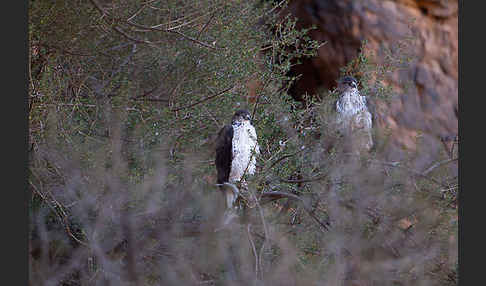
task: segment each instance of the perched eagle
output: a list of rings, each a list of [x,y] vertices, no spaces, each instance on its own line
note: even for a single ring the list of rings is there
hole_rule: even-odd
[[[215,162],[217,170],[217,182],[221,189],[225,195],[227,207],[231,209],[238,196],[238,190],[234,188],[228,188],[222,185],[228,183],[234,184],[242,179],[245,174],[250,175],[255,174],[256,164],[256,160],[255,155],[259,154],[259,147],[256,132],[250,121],[251,117],[248,111],[243,109],[236,111],[232,118],[231,125],[226,125],[219,131],[216,146],[216,157]]]
[[[337,111],[336,121],[339,131],[351,140],[353,151],[358,152],[364,150],[368,151],[372,148],[373,144],[371,131],[372,127],[372,116],[367,107],[367,100],[365,96],[361,96],[358,90],[358,85],[356,79],[351,76],[345,76],[339,80],[337,90],[339,94],[339,97],[336,103],[336,113]]]

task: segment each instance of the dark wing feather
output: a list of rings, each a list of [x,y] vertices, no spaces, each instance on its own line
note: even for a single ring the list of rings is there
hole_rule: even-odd
[[[216,156],[215,163],[217,170],[217,183],[221,184],[228,181],[231,168],[232,154],[233,127],[230,125],[226,125],[219,131],[216,146]]]

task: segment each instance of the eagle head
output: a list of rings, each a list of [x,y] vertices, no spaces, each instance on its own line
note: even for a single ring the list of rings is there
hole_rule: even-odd
[[[358,85],[357,81],[354,77],[350,76],[343,76],[338,82],[338,90],[343,91],[345,91],[351,88],[353,88],[357,89]]]
[[[251,119],[251,117],[249,111],[245,109],[240,109],[242,110],[237,110],[233,116],[232,120],[232,124],[239,123],[241,123],[245,121],[250,121]]]

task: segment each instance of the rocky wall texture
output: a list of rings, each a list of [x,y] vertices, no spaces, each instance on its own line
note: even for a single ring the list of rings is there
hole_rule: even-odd
[[[416,139],[421,136],[425,143],[442,138],[449,147],[458,130],[458,0],[397,0],[393,1],[383,0],[292,0],[287,9],[298,18],[300,27],[317,26],[311,33],[313,39],[328,42],[320,48],[318,56],[308,60],[297,66],[291,72],[295,74],[302,74],[301,78],[290,90],[291,95],[299,100],[303,93],[315,93],[319,88],[332,89],[336,84],[341,68],[357,57],[363,40],[368,40],[367,48],[375,54],[377,59],[384,59],[384,48],[390,48],[412,31],[416,37],[411,51],[415,58],[407,68],[395,72],[385,83],[397,88],[399,95],[393,98],[389,105],[376,99],[376,105],[380,107],[376,109],[375,120],[377,127],[390,128],[395,143],[409,149],[416,149]],[[400,89],[400,82],[408,82],[412,85],[404,91]]]

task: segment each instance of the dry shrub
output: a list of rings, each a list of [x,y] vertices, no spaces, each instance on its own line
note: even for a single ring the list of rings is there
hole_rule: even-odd
[[[251,45],[244,41],[254,27],[248,28],[252,7],[236,1],[222,7],[228,14],[204,14],[180,33],[194,36],[206,29],[199,39],[205,43],[219,35],[218,44],[233,47],[223,57],[186,38],[155,32],[144,37],[148,41],[166,40],[170,44],[158,48],[133,42],[128,36],[108,31],[110,16],[117,15],[121,21],[142,8],[130,2],[118,1],[102,6],[110,12],[101,19],[95,6],[79,2],[59,3],[56,10],[45,3],[32,7],[32,44],[39,49],[42,38],[35,35],[51,36],[47,10],[55,14],[89,5],[59,41],[72,40],[72,48],[97,53],[81,58],[51,47],[32,55],[33,74],[31,87],[29,184],[32,192],[30,208],[30,280],[32,285],[431,285],[453,285],[457,283],[457,174],[457,150],[451,154],[439,154],[440,143],[423,133],[415,153],[387,148],[387,131],[375,130],[375,147],[370,154],[352,155],[346,152],[346,140],[335,131],[332,122],[334,93],[321,94],[322,101],[301,105],[292,101],[286,90],[293,79],[285,76],[292,62],[300,57],[311,56],[319,45],[310,41],[305,46],[305,32],[296,31],[292,20],[271,23],[279,26],[262,34],[269,38],[263,44],[257,40]],[[248,187],[235,220],[223,227],[224,199],[214,184],[214,153],[212,140],[218,129],[230,119],[233,107],[245,104],[246,92],[241,86],[250,75],[259,77],[261,92],[251,106],[262,152],[256,175],[248,178]],[[190,0],[162,8],[184,18],[190,12],[212,11],[210,1],[193,8]],[[257,62],[247,48],[258,48],[271,47]],[[148,6],[154,14],[140,12],[141,22],[147,25],[159,15]],[[210,98],[232,84],[237,86],[215,101]],[[304,48],[298,53],[290,49],[297,39]],[[99,39],[79,43],[72,35]],[[130,37],[139,37],[145,32],[127,29]],[[390,161],[390,153],[402,153],[400,160]],[[426,164],[433,150],[437,164]],[[87,20],[96,28],[83,30]],[[245,8],[237,11],[232,5]]]

